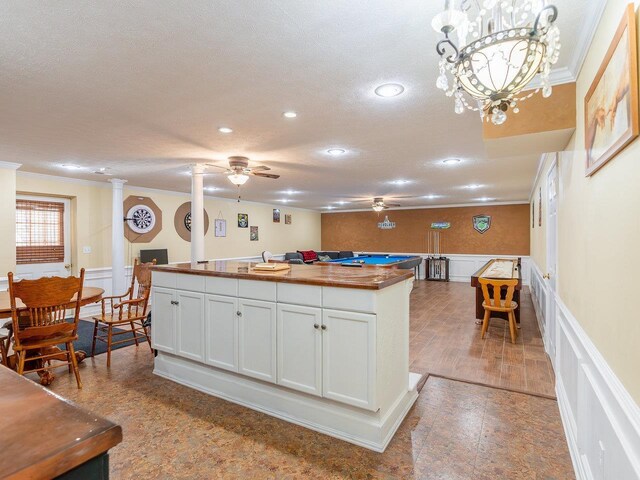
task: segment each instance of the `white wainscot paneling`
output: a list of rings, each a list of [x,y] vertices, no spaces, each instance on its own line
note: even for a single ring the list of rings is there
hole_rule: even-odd
[[[556,390],[560,412],[577,478],[587,480],[629,480],[640,479],[640,409],[623,386],[578,322],[559,297],[548,288],[538,267],[531,262],[531,290],[538,319],[545,332],[543,337],[546,349],[552,356],[556,378]],[[546,324],[545,316],[557,318],[555,324]],[[545,312],[555,312],[555,315],[545,315]]]

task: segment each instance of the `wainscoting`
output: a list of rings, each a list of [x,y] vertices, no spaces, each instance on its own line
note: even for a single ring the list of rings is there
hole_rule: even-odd
[[[486,255],[464,254],[442,254],[450,259],[450,281],[463,282],[470,282],[472,274],[482,267],[485,263],[494,258],[516,258],[521,257],[522,261],[521,267],[523,279],[523,284],[529,285],[530,264],[530,257],[519,255]],[[419,268],[418,279],[424,279],[426,275],[426,264],[424,261]],[[404,255],[421,256],[424,260],[429,256],[423,253],[407,253],[393,252],[394,255]],[[354,252],[358,254],[389,254],[392,252]]]
[[[588,480],[627,480],[640,479],[640,409],[625,389],[575,318],[557,295],[547,287],[540,270],[534,262],[530,262],[531,292],[547,352],[551,357],[556,376],[556,394],[577,478]]]

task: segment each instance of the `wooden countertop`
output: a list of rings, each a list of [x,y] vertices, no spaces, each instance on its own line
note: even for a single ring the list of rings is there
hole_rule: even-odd
[[[290,270],[275,272],[254,271],[253,268],[257,263],[224,261],[212,261],[206,264],[200,264],[193,266],[189,263],[170,265],[156,266],[152,267],[152,271],[180,273],[250,280],[267,281],[346,288],[366,289],[375,290],[382,289],[413,277],[413,272],[409,270],[401,270],[393,268],[371,268],[349,267],[338,265],[292,265]]]
[[[0,468],[0,478],[9,478],[50,479],[62,474],[95,457],[102,454],[122,441],[122,430],[120,426],[82,409],[48,391],[47,389],[21,376],[4,366],[0,366]]]

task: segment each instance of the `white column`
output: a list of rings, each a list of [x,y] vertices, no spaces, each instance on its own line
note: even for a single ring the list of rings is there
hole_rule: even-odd
[[[192,175],[191,194],[191,263],[194,265],[199,261],[205,260],[204,243],[205,232],[204,223],[204,204],[203,181],[204,166],[195,164],[191,168]]]
[[[112,187],[112,295],[119,295],[124,294],[126,290],[125,283],[124,235],[123,189],[123,186],[126,180],[118,179],[111,179]]]

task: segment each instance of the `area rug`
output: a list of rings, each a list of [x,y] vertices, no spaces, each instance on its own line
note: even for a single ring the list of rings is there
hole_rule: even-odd
[[[93,338],[94,321],[80,320],[78,326],[78,339],[74,343],[74,348],[76,351],[83,350],[89,357],[91,354],[91,350]],[[118,341],[127,339],[132,341],[129,343],[124,343],[112,346],[112,351],[121,348],[136,344],[133,342],[133,336],[131,332],[117,336]],[[107,346],[105,342],[97,340],[96,343],[95,355],[104,354],[107,350]],[[126,330],[114,328],[113,332],[121,332]],[[60,347],[64,349],[64,345]]]

